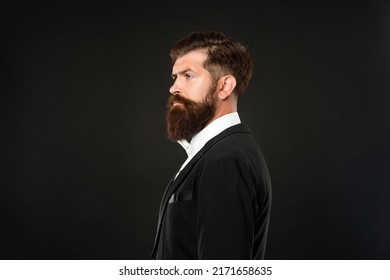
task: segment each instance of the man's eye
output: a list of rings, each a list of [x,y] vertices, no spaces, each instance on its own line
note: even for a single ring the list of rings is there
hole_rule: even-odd
[[[190,74],[185,74],[185,77],[188,78],[192,78],[192,75]]]

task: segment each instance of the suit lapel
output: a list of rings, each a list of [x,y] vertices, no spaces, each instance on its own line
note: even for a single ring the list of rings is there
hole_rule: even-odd
[[[177,178],[173,181],[171,186],[167,192],[167,197],[165,201],[165,207],[166,207],[168,199],[177,188],[187,176],[187,175],[192,169],[202,156],[212,147],[218,142],[224,138],[232,134],[239,133],[251,133],[250,129],[244,124],[238,124],[227,129],[208,141],[205,145],[191,160],[182,171],[178,174]]]
[[[203,148],[190,160],[183,170],[179,173],[177,177],[173,177],[169,183],[163,195],[162,201],[160,206],[160,210],[156,236],[153,249],[152,255],[154,258],[157,245],[157,241],[159,237],[161,228],[161,224],[168,204],[168,200],[178,187],[187,176],[187,175],[201,158],[206,152],[218,142],[224,138],[230,135],[237,133],[251,133],[250,129],[244,124],[238,124],[227,129],[222,132],[207,142]]]

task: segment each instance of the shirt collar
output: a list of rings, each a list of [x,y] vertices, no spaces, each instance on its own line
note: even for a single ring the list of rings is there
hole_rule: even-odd
[[[241,123],[239,116],[237,112],[233,112],[222,116],[212,122],[192,138],[193,139],[189,142],[185,139],[177,141],[185,150],[189,158],[194,156],[198,151],[202,149],[205,144],[220,133],[230,127]]]

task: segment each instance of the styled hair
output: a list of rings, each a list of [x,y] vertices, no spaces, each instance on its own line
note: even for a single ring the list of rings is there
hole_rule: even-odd
[[[208,55],[206,60],[204,63],[204,68],[211,73],[212,76],[215,81],[225,75],[231,75],[235,77],[236,81],[236,86],[234,92],[240,97],[245,91],[252,76],[253,70],[253,62],[248,50],[244,45],[230,38],[223,33],[210,31],[211,32],[202,32],[196,31],[190,33],[184,38],[176,42],[171,49],[170,54],[172,64],[174,64],[178,58],[194,50],[204,50]]]

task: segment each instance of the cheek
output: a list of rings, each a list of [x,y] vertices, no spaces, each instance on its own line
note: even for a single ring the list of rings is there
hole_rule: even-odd
[[[187,92],[187,98],[195,102],[203,102],[209,90],[209,87],[205,86],[200,86],[195,88],[194,88]]]

